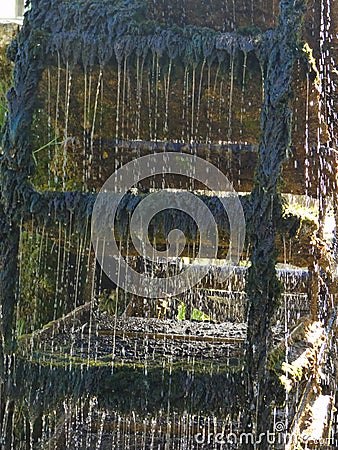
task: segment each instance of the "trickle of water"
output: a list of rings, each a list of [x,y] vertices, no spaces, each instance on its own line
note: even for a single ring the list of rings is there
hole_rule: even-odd
[[[199,128],[201,109],[201,103],[202,87],[204,75],[204,71],[206,62],[205,58],[202,63],[201,68],[199,80],[199,84],[197,102],[197,111],[196,124],[195,141],[199,142]]]
[[[95,97],[93,114],[92,115],[93,119],[92,120],[90,138],[90,149],[89,166],[89,170],[94,156],[94,142],[96,121],[100,92],[102,88],[102,83],[103,71],[101,67],[100,69],[97,84]],[[90,170],[88,176],[90,177]]]
[[[68,160],[67,157],[68,135],[69,111],[71,94],[72,78],[72,73],[69,68],[69,64],[67,60],[66,69],[66,81],[65,110],[65,117],[63,145],[63,174],[62,183],[63,191],[66,191],[67,171],[67,164]]]
[[[60,96],[61,74],[61,57],[59,51],[57,54],[57,84],[56,95],[55,118],[55,124],[54,147],[54,156],[56,167],[58,164],[59,159],[58,150],[58,146],[57,142],[59,138],[58,122],[60,113]],[[58,183],[58,175],[56,170],[55,169],[54,181],[57,186]]]
[[[118,169],[119,165],[118,163],[119,159],[119,149],[117,143],[119,138],[120,128],[119,124],[120,122],[120,106],[121,84],[121,64],[119,60],[118,62],[117,75],[117,92],[116,109],[116,113],[115,134],[116,143],[115,150],[115,170]]]
[[[233,99],[234,79],[234,68],[235,58],[233,54],[231,54],[230,61],[230,76],[229,97],[229,101],[228,122],[228,143],[232,143],[232,117]]]
[[[244,52],[243,66],[242,83],[241,91],[242,95],[241,101],[240,120],[240,141],[242,144],[243,140],[243,117],[244,109],[246,80],[247,64],[247,60],[248,56],[246,52]],[[239,180],[240,178],[240,173],[239,175]]]

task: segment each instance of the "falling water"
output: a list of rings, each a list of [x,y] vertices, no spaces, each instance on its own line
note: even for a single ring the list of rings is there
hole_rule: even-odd
[[[245,430],[247,409],[245,384],[248,304],[247,276],[253,244],[248,241],[233,274],[224,280],[220,276],[229,269],[224,259],[229,247],[229,224],[217,202],[224,193],[215,193],[194,179],[186,180],[161,174],[135,184],[122,201],[114,228],[120,252],[132,267],[150,278],[168,278],[192,267],[197,274],[205,264],[210,269],[207,276],[184,293],[147,299],[132,293],[113,283],[96,261],[90,243],[91,216],[97,193],[112,172],[127,162],[150,153],[159,154],[166,150],[202,156],[218,166],[241,191],[240,198],[249,227],[253,212],[248,193],[252,189],[256,162],[262,163],[269,179],[269,151],[259,161],[257,149],[267,130],[261,128],[260,115],[270,85],[274,81],[267,67],[268,53],[277,24],[278,1],[212,2],[208,11],[204,2],[179,1],[129,2],[125,6],[47,2],[42,31],[51,42],[41,44],[50,57],[41,63],[41,78],[36,84],[37,109],[30,111],[32,148],[36,149],[36,168],[26,177],[37,187],[19,201],[30,207],[20,215],[16,318],[17,351],[6,358],[7,384],[1,384],[1,435],[5,448],[140,449],[241,448],[242,443],[234,442]],[[267,385],[272,382],[277,394],[265,423],[300,431],[305,385],[311,381],[313,390],[322,388],[303,362],[303,352],[310,362],[322,353],[333,368],[336,351],[331,319],[334,313],[334,282],[330,268],[329,244],[319,232],[330,206],[337,211],[333,190],[335,166],[331,144],[335,142],[333,92],[335,88],[330,47],[334,39],[331,1],[321,1],[319,30],[311,29],[312,36],[319,37],[319,49],[313,48],[314,61],[306,48],[294,67],[293,90],[299,89],[293,100],[292,143],[283,170],[284,184],[279,188],[285,194],[281,216],[276,222],[277,276],[284,288],[271,321],[271,354],[265,368]],[[165,250],[169,231],[177,227],[186,233],[184,252],[171,258],[148,258],[145,250],[138,254],[128,232],[133,211],[146,195],[163,189],[172,192],[188,191],[200,196],[216,216],[221,238],[215,259],[198,258],[198,231],[193,220],[174,208],[156,215],[150,223],[149,236],[155,250]],[[26,26],[40,27],[38,7],[33,0]],[[324,386],[331,396],[333,380],[327,370]],[[47,22],[55,32],[54,38],[46,32]],[[232,435],[232,442],[217,442],[218,434],[223,440]],[[321,94],[318,100],[318,80],[313,80],[317,69]],[[316,219],[307,212],[314,203]],[[271,219],[280,212],[271,205]],[[12,188],[4,183],[3,198]],[[19,215],[10,210],[14,224]],[[21,71],[19,51],[16,70]],[[54,14],[61,23],[58,33]],[[67,37],[71,22],[73,35]],[[2,179],[7,180],[3,163]],[[144,16],[154,21],[145,23]]]

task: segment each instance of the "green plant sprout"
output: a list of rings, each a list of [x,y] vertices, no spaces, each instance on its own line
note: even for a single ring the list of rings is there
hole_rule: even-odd
[[[177,320],[181,321],[186,319],[186,305],[182,301],[178,307],[178,309]]]
[[[55,145],[60,145],[64,142],[60,141],[62,142],[54,142],[61,138],[58,137],[56,137],[49,142],[45,144],[41,147],[34,151],[33,150],[33,154],[35,154],[43,150],[52,144],[55,143]]]
[[[196,308],[193,308],[193,309],[190,316],[190,320],[199,321],[212,321],[211,317]],[[186,320],[186,316],[187,314],[186,310],[186,306],[184,302],[181,302],[179,306],[178,307],[178,312],[177,317],[176,315],[177,320],[181,321]]]

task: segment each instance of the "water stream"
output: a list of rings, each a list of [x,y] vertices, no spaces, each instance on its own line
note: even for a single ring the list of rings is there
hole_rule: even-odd
[[[337,216],[335,101],[336,78],[335,55],[337,8],[332,0],[304,1],[223,1],[204,2],[122,1],[113,2],[32,0],[23,27],[8,52],[15,64],[14,86],[8,94],[9,109],[1,153],[0,252],[1,320],[0,447],[5,450],[86,449],[268,449],[297,448],[285,440],[289,431],[299,440],[306,427],[303,411],[327,397],[327,425],[332,422],[336,388],[335,300],[337,291],[334,220]],[[135,183],[121,200],[113,230],[123,260],[148,279],[177,277],[190,267],[196,274],[208,267],[208,274],[198,284],[176,295],[164,292],[160,298],[146,298],[129,292],[126,284],[111,281],[97,261],[91,241],[91,220],[100,189],[115,170],[142,156],[168,151],[198,156],[218,167],[232,182],[244,212],[247,234],[243,250],[230,277],[226,256],[230,246],[231,224],[220,204],[220,198],[232,199],[227,193],[214,191],[197,179],[163,173]],[[219,243],[214,259],[198,257],[200,231],[194,220],[175,206],[159,213],[151,220],[148,233],[154,252],[166,250],[170,230],[178,227],[186,237],[182,252],[167,258],[140,253],[130,237],[131,217],[147,196],[160,191],[193,193],[210,209],[218,225]],[[271,431],[273,442],[260,438]]]

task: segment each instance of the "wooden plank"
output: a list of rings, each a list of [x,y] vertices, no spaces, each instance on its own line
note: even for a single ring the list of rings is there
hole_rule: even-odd
[[[242,338],[224,337],[200,336],[187,334],[183,335],[184,334],[151,333],[143,332],[131,332],[120,330],[99,330],[98,334],[102,336],[118,336],[124,338],[136,338],[140,339],[145,338],[155,340],[174,340],[189,342],[202,342],[223,343],[231,344],[236,343],[243,343],[245,340],[245,336],[241,337]]]

